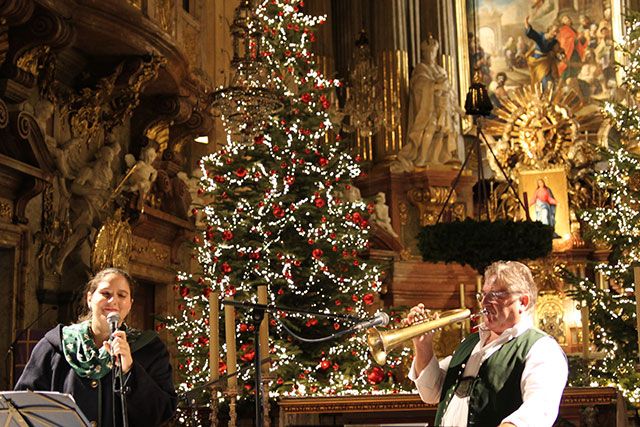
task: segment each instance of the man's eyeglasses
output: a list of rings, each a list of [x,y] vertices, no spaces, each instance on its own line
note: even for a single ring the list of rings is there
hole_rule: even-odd
[[[485,301],[483,300],[490,301],[495,301],[506,297],[509,295],[521,294],[519,292],[503,291],[493,291],[489,292],[480,292],[476,293],[476,297],[479,303]]]

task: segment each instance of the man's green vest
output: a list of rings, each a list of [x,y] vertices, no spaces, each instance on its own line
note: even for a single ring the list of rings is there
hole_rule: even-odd
[[[520,407],[523,402],[520,387],[522,373],[525,365],[525,359],[532,345],[546,334],[536,329],[530,329],[519,336],[505,343],[481,365],[477,375],[473,380],[470,392],[468,426],[497,426],[501,421]],[[435,425],[439,426],[446,409],[454,394],[460,380],[463,376],[465,365],[480,338],[478,333],[473,333],[466,338],[455,351],[446,374],[437,411]]]

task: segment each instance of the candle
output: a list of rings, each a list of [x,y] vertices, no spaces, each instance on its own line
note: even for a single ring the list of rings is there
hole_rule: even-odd
[[[212,291],[209,296],[209,304],[210,308],[209,323],[210,334],[209,345],[209,355],[210,377],[211,382],[219,380],[219,299],[219,291]]]
[[[237,391],[237,377],[234,375],[237,371],[236,348],[235,317],[235,308],[230,305],[225,305],[225,338],[227,349],[227,372],[229,376],[227,384],[228,392],[234,395]],[[228,299],[233,300],[233,296],[229,296]]]
[[[482,275],[477,275],[476,278],[476,291],[477,293],[481,293],[482,291],[482,282],[483,278]]]
[[[261,356],[263,359],[269,355],[268,328],[269,325],[268,320],[268,313],[265,311],[263,320],[260,325],[260,331],[259,340],[261,352]],[[265,285],[261,285],[257,287],[258,295],[258,304],[268,305],[268,291],[266,283]],[[263,373],[266,374],[269,372],[269,364],[262,364],[261,367]]]
[[[465,308],[465,286],[462,282],[459,286],[459,290],[460,306],[461,308]]]
[[[640,361],[640,267],[634,267],[634,278],[635,292],[637,321],[638,341],[639,348],[637,353]]]

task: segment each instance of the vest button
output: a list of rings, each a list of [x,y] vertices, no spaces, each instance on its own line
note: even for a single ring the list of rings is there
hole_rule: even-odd
[[[99,424],[95,421],[91,421],[90,424],[92,427],[97,427],[98,425]]]
[[[96,380],[92,380],[90,384],[92,388],[97,388],[98,385],[98,381]]]

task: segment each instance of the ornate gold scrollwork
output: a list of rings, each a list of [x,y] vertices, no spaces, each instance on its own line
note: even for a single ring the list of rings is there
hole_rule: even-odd
[[[407,192],[407,197],[410,202],[417,207],[419,216],[419,224],[423,226],[434,224],[438,217],[440,211],[447,198],[450,189],[449,187],[431,186],[426,188],[413,188]],[[460,219],[464,218],[465,210],[464,204],[456,202],[456,193],[455,189],[449,201],[449,205],[446,210],[449,210],[451,219]]]
[[[588,108],[581,98],[570,88],[562,87],[543,90],[541,85],[523,87],[509,93],[509,97],[503,100],[502,105],[494,110],[495,118],[486,121],[483,129],[485,134],[489,136],[489,143],[500,164],[507,166],[512,180],[518,183],[518,172],[524,169],[544,169],[553,166],[564,166],[573,192],[577,196],[570,199],[572,208],[576,209],[578,205],[593,204],[593,200],[588,200],[595,196],[586,175],[597,158],[591,139],[597,132],[602,123],[602,116],[597,108]],[[500,172],[491,155],[489,159],[493,169]]]
[[[506,182],[503,182],[491,188],[490,192],[491,196],[489,200],[489,213],[491,219],[502,219],[515,220],[517,217],[520,210],[520,206],[517,198]]]
[[[95,89],[85,87],[78,93],[62,93],[60,97],[63,106],[61,113],[68,116],[72,132],[75,137],[90,139],[99,134],[98,130],[109,132],[114,128],[124,123],[138,105],[140,100],[140,94],[145,85],[158,75],[159,67],[166,62],[163,58],[153,56],[145,60],[135,58],[119,64],[111,75],[100,79]],[[124,76],[125,64],[127,69],[135,69],[129,76]],[[118,82],[125,78],[125,83]]]
[[[171,0],[156,0],[156,5],[158,12],[158,18],[161,29],[169,34],[173,33],[174,24],[173,13],[175,2]]]
[[[566,344],[566,336],[565,329],[563,295],[560,293],[542,293],[538,296],[538,300],[536,304],[536,312],[537,326],[542,330],[555,338],[560,345]]]
[[[130,256],[132,249],[132,231],[129,224],[121,219],[121,211],[117,210],[113,216],[107,219],[97,234],[96,240],[92,249],[91,260],[91,266],[93,271],[98,271],[108,267],[127,268],[129,263]]]
[[[7,220],[11,220],[12,216],[12,209],[11,204],[3,202],[0,201],[0,218],[6,218]]]

